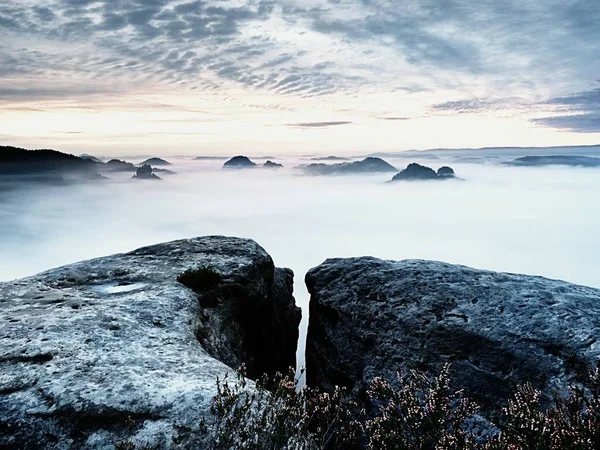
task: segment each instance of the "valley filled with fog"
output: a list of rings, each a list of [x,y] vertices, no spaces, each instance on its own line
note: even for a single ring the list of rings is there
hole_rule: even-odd
[[[203,235],[229,235],[254,239],[270,253],[279,267],[290,267],[295,272],[295,296],[304,313],[302,339],[306,328],[308,297],[303,279],[306,272],[327,258],[369,255],[387,259],[433,259],[485,269],[539,275],[600,288],[600,254],[598,194],[600,190],[600,168],[544,167],[509,167],[492,159],[466,164],[452,159],[384,158],[400,169],[414,161],[436,168],[449,163],[461,179],[438,182],[387,182],[393,174],[321,176],[305,175],[294,166],[310,161],[296,157],[277,158],[285,167],[279,170],[257,169],[224,170],[222,160],[195,161],[190,158],[164,157],[174,164],[168,168],[178,173],[164,176],[162,181],[132,181],[129,174],[117,174],[101,182],[61,186],[25,187],[0,191],[0,280],[19,278],[61,265],[95,257],[128,251],[148,244]]]

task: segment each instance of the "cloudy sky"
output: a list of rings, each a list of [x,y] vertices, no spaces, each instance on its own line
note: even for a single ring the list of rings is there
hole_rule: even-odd
[[[102,154],[163,153],[167,154],[268,153],[354,153],[439,147],[534,146],[600,143],[600,0],[231,0],[1,0],[0,5],[0,144],[80,150]]]

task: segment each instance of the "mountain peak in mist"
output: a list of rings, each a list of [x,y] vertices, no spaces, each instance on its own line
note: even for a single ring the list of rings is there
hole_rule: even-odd
[[[455,178],[455,172],[450,166],[444,166],[439,168],[437,172],[431,168],[417,163],[412,163],[394,176],[391,181],[401,181],[434,180],[439,180]]]
[[[394,172],[398,170],[396,168],[381,158],[375,157],[368,157],[360,161],[338,163],[334,164],[314,163],[299,167],[306,173],[314,175],[326,175],[371,173]]]
[[[276,169],[283,168],[283,165],[272,161],[271,160],[267,160],[263,165],[264,168]]]
[[[246,156],[239,155],[234,157],[230,159],[224,163],[223,168],[250,168],[258,166],[253,162]]]
[[[136,174],[131,178],[137,179],[150,180],[160,180],[162,179],[153,173],[153,169],[149,164],[145,164],[137,168]]]
[[[144,165],[147,164],[153,166],[162,166],[171,165],[171,163],[161,158],[156,157],[152,157],[140,163],[140,165]]]

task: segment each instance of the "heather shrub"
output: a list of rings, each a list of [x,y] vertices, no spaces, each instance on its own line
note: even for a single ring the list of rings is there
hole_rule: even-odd
[[[500,434],[487,443],[485,450],[577,450],[600,449],[600,363],[594,368],[588,366],[585,375],[585,387],[572,387],[568,397],[556,395],[552,406],[544,410],[541,406],[541,392],[528,384],[519,386],[503,411],[499,422]]]
[[[338,389],[332,394],[322,393],[310,388],[297,389],[297,382],[292,371],[286,376],[277,373],[273,379],[264,376],[255,382],[254,389],[249,389],[242,366],[235,381],[231,381],[227,378],[217,380],[217,394],[214,398],[211,407],[211,420],[203,421],[201,428],[208,438],[212,450],[270,450],[291,449],[298,450],[340,448],[349,448],[353,446],[353,441],[360,436],[360,429],[354,428],[359,424],[349,416],[353,406],[343,402],[343,389]]]
[[[250,389],[242,373],[233,381],[226,379],[217,381],[218,392],[213,400],[210,419],[202,424],[214,450],[268,449],[305,450],[309,449],[426,450],[577,450],[600,449],[600,367],[589,370],[586,388],[574,386],[566,397],[557,394],[550,408],[542,408],[542,392],[527,384],[518,387],[499,416],[488,424],[496,432],[484,439],[470,431],[469,422],[476,418],[478,407],[458,391],[450,389],[449,365],[445,365],[437,376],[432,378],[416,371],[400,374],[395,388],[388,380],[376,378],[366,391],[371,403],[368,411],[359,411],[354,403],[346,401],[344,389],[336,389],[331,395],[309,387],[299,389],[292,373],[286,376],[277,375],[272,381],[265,377],[257,381],[255,389]]]
[[[476,413],[477,407],[467,399],[463,398],[461,393],[450,390],[449,365],[445,365],[439,375],[432,379],[419,372],[412,371],[405,375],[397,374],[400,388],[394,389],[389,381],[379,378],[373,380],[368,390],[371,401],[378,405],[375,416],[366,421],[365,426],[368,450],[405,449],[409,450],[443,449],[454,449],[469,448],[474,445],[474,440],[464,429],[465,422]]]

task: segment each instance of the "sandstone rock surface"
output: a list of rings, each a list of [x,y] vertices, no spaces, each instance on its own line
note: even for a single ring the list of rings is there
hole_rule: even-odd
[[[306,282],[311,298],[306,354],[307,383],[328,390],[335,384],[346,385],[359,400],[364,393],[365,384],[378,376],[393,380],[398,369],[407,367],[436,372],[444,362],[452,362],[451,374],[455,384],[486,409],[497,409],[519,383],[530,382],[542,389],[548,399],[554,389],[566,389],[571,382],[577,381],[584,359],[599,360],[600,351],[600,290],[541,277],[492,272],[438,262],[417,260],[389,261],[364,257],[345,259],[330,259],[307,273]]]
[[[226,237],[204,237],[150,246],[127,253],[82,262],[48,271],[32,277],[0,284],[0,449],[111,449],[118,440],[155,445],[162,449],[203,448],[198,431],[199,419],[208,414],[209,403],[216,392],[216,378],[245,361],[251,374],[285,369],[294,364],[300,314],[292,296],[292,274],[290,270],[275,268],[269,255],[255,241]],[[221,282],[211,292],[213,300],[210,307],[201,307],[202,297],[178,282],[176,277],[188,267],[211,266],[221,275]],[[239,319],[253,310],[262,311],[248,315],[254,322]]]

